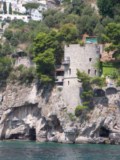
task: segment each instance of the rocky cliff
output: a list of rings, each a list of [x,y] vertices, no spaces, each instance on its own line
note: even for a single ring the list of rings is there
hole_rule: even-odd
[[[65,143],[116,143],[114,144],[120,143],[120,92],[109,94],[103,97],[94,98],[94,108],[90,110],[87,110],[81,113],[81,114],[77,119],[72,113],[68,113],[69,108],[65,103],[62,97],[62,90],[56,87],[52,88],[50,87],[42,88],[36,84],[32,84],[28,86],[16,84],[7,84],[7,87],[1,88],[0,93],[0,140],[7,139],[25,139],[36,140],[42,142],[49,141]]]

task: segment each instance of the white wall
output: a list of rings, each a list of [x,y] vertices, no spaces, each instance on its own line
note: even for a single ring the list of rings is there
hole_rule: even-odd
[[[12,20],[17,19],[25,21],[23,22],[28,22],[29,21],[28,16],[20,15],[15,15],[7,14],[3,15],[5,14],[0,14],[0,19],[3,20],[9,18]]]

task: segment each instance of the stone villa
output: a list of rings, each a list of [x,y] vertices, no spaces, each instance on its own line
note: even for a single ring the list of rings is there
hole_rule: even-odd
[[[64,53],[64,59],[62,64],[63,65],[56,68],[56,85],[57,87],[62,89],[62,92],[64,99],[69,106],[70,110],[81,103],[80,96],[80,92],[82,88],[81,89],[81,84],[78,80],[76,73],[77,73],[77,69],[81,71],[83,71],[92,77],[97,76],[99,76],[99,70],[97,70],[95,65],[100,58],[100,56],[102,52],[102,46],[94,42],[91,43],[86,40],[86,42],[84,46],[80,46],[79,44],[70,44],[69,46],[65,46]]]

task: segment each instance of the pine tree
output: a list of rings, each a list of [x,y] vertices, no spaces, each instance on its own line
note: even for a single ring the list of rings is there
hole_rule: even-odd
[[[3,2],[3,10],[4,14],[7,14],[7,7],[6,2]]]
[[[9,14],[12,14],[12,6],[10,2],[9,7]]]

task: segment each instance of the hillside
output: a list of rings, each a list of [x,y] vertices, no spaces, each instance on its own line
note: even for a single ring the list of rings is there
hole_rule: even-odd
[[[43,17],[42,21],[35,21],[31,20],[27,23],[19,19],[11,20],[7,19],[1,22],[1,29],[3,29],[6,23],[7,27],[1,35],[0,54],[0,139],[25,139],[34,140],[42,142],[51,141],[49,142],[72,143],[95,143],[116,144],[120,144],[120,113],[119,109],[120,105],[120,42],[120,28],[119,1],[110,0],[108,6],[106,0],[98,0],[99,13],[94,6],[96,5],[96,1],[83,1],[77,0],[73,2],[67,1],[54,8],[45,10],[42,13]]]

